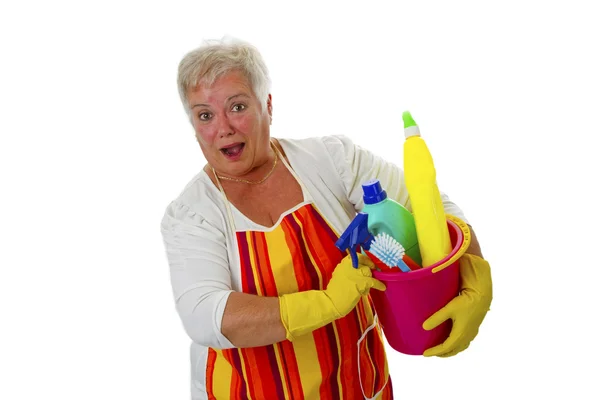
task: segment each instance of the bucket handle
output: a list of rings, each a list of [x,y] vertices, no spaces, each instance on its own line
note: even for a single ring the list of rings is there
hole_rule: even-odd
[[[432,269],[432,273],[436,273],[441,271],[458,260],[459,258],[463,256],[469,246],[471,242],[471,234],[469,226],[463,221],[457,217],[449,214],[446,214],[447,219],[455,223],[463,233],[463,240],[460,247],[456,253],[450,258],[442,264]]]

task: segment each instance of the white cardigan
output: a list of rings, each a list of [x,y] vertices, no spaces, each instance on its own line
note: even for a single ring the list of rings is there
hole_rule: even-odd
[[[194,398],[203,398],[207,347],[220,348],[230,348],[234,347],[221,332],[221,322],[228,297],[232,291],[241,291],[240,264],[235,234],[231,231],[223,196],[204,171],[194,177],[177,198],[168,205],[161,223],[161,228],[170,269],[172,287],[177,309],[186,331],[192,340],[192,391],[197,393]],[[328,136],[298,140],[278,139],[293,169],[304,186],[304,202],[287,211],[283,216],[310,202],[315,206],[339,235],[344,231],[357,212],[363,208],[361,184],[372,178],[379,179],[388,196],[411,210],[410,204],[402,170],[394,164],[386,161],[355,144],[345,136]],[[249,220],[230,203],[236,231],[254,230],[267,231],[274,228],[259,225]],[[446,212],[468,222],[460,208],[449,200],[448,196],[442,193],[443,204]]]

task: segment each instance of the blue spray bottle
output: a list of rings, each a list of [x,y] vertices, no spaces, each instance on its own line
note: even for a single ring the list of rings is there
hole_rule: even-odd
[[[369,250],[373,237],[368,229],[368,215],[363,212],[359,212],[339,238],[335,244],[338,249],[342,251],[348,250],[350,253],[353,265],[354,268],[358,268],[358,263],[357,250],[362,250],[360,249]]]

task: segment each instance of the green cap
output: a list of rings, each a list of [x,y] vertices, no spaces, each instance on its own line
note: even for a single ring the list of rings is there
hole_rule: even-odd
[[[404,111],[402,115],[404,126],[405,137],[408,138],[412,136],[420,136],[420,131],[417,125],[409,111]]]
[[[404,111],[402,115],[403,120],[404,124],[404,128],[406,128],[417,125],[409,111]]]

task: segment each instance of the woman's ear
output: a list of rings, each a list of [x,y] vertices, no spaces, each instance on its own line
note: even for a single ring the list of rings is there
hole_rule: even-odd
[[[272,121],[272,108],[273,110],[272,103],[272,98],[271,94],[268,95],[267,104],[267,110],[270,117],[271,123]]]

